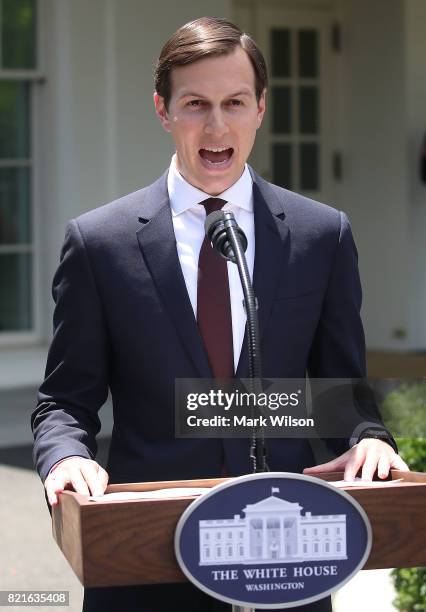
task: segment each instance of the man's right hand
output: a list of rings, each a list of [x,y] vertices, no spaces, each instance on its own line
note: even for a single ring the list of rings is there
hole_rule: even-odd
[[[44,483],[48,500],[51,506],[58,505],[58,494],[64,490],[70,488],[83,495],[102,496],[105,490],[109,479],[108,474],[99,464],[92,460],[86,458],[74,456],[64,460],[51,470]]]

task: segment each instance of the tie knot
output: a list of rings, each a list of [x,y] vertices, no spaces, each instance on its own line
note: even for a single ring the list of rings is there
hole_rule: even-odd
[[[226,201],[220,198],[213,198],[213,197],[205,200],[200,203],[201,205],[205,207],[206,213],[208,215],[213,212],[221,209],[226,203]]]

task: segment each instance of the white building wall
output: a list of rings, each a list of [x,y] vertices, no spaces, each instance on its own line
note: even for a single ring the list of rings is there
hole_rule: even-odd
[[[426,326],[423,322],[426,303],[425,241],[426,223],[425,188],[418,179],[418,155],[422,134],[421,126],[426,130],[424,115],[426,88],[425,70],[426,44],[424,35],[426,4],[423,0],[308,0],[269,0],[270,4],[285,10],[328,7],[341,27],[341,49],[336,56],[336,89],[333,93],[333,112],[337,118],[337,134],[333,135],[343,159],[343,179],[334,185],[334,205],[348,213],[357,243],[364,297],[362,314],[365,327],[367,347],[371,349],[393,350],[426,349]],[[256,37],[256,8],[259,0],[235,0],[234,17]]]
[[[44,244],[42,290],[45,302],[43,309],[43,328],[46,339],[50,337],[52,306],[49,296],[51,280],[56,267],[67,221],[74,216],[148,184],[157,178],[167,166],[172,152],[170,136],[163,132],[155,115],[152,98],[154,66],[162,45],[179,26],[199,16],[211,14],[230,17],[230,0],[218,0],[213,9],[207,0],[181,0],[177,3],[170,0],[155,3],[145,0],[42,0],[43,46],[45,61],[42,67],[47,78],[41,95],[43,112],[42,147],[43,170],[40,182],[40,241]]]
[[[420,152],[426,132],[426,2],[422,0],[405,0],[405,60],[406,130],[405,160],[408,179],[408,198],[410,218],[410,252],[411,260],[409,296],[409,304],[412,336],[410,344],[413,348],[425,350],[426,344],[426,185],[421,182],[419,168]]]
[[[340,101],[340,139],[342,143],[344,176],[339,190],[340,196],[337,204],[347,212],[351,221],[359,252],[360,269],[364,293],[363,316],[368,347],[382,349],[403,349],[413,345],[414,339],[409,310],[410,228],[410,213],[407,182],[406,114],[404,44],[404,0],[340,0],[336,5],[338,18],[342,25],[342,47],[339,72]],[[396,338],[397,329],[407,330],[407,338]]]
[[[38,101],[42,118],[38,133],[38,157],[43,164],[37,179],[37,241],[41,255],[39,271],[42,336],[49,341],[53,306],[50,296],[51,279],[56,268],[66,222],[72,217],[151,182],[166,168],[172,149],[170,137],[163,132],[154,114],[152,99],[154,65],[162,44],[179,25],[195,17],[213,12],[208,0],[152,3],[145,0],[40,0],[42,11],[42,69],[47,79],[38,89]],[[373,348],[426,348],[424,315],[426,311],[425,244],[426,217],[425,188],[418,177],[419,151],[425,128],[426,82],[424,77],[426,2],[420,0],[339,0],[334,2],[336,17],[342,25],[342,50],[339,56],[339,90],[336,101],[336,111],[340,117],[339,136],[344,164],[344,179],[337,187],[336,205],[349,212],[360,254],[360,267],[364,291],[363,315],[368,347]],[[232,17],[232,0],[217,0],[213,14]],[[255,36],[254,2],[249,1],[244,14]],[[407,330],[406,338],[395,338],[395,329]]]

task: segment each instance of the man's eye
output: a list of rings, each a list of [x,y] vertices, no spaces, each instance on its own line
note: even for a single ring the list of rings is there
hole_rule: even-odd
[[[242,101],[241,100],[233,99],[235,100],[231,100],[230,102],[232,106],[240,106],[242,105]]]
[[[188,102],[188,105],[191,107],[197,107],[202,105],[202,101],[200,100],[192,100]]]

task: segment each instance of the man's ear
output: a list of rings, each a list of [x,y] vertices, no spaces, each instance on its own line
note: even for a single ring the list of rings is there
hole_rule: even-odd
[[[171,131],[170,127],[170,123],[168,113],[165,106],[164,98],[156,92],[154,92],[153,96],[155,108],[156,115],[157,115],[162,125],[163,129],[167,132]]]
[[[258,105],[257,124],[257,129],[260,128],[266,108],[266,94],[267,90],[265,87],[259,99]]]

